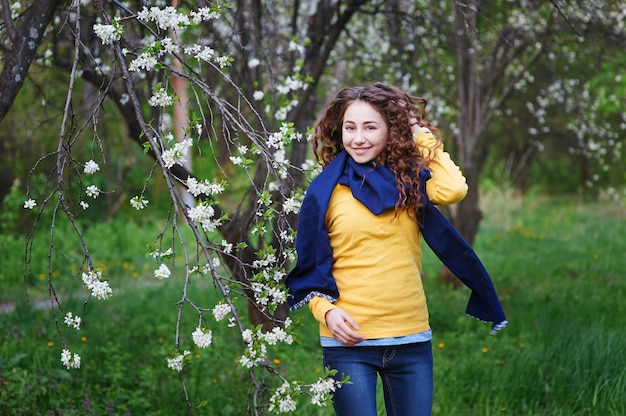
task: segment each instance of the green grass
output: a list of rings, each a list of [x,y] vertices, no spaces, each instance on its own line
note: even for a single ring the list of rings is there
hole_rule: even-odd
[[[443,286],[436,281],[440,265],[427,249],[424,257],[425,283],[434,334],[435,382],[434,415],[626,415],[626,337],[622,334],[626,323],[626,238],[626,223],[620,211],[599,203],[583,203],[573,198],[529,198],[522,201],[490,195],[484,202],[485,216],[475,247],[497,285],[510,325],[495,337],[489,335],[489,325],[464,316],[467,290]],[[47,278],[39,257],[47,254],[45,247],[33,247],[37,261],[28,282],[31,304],[26,303],[22,279],[23,241],[14,237],[3,239],[0,301],[15,301],[15,309],[0,316],[0,414],[84,414],[180,415],[188,413],[178,374],[168,369],[165,360],[174,343],[177,303],[181,294],[181,279],[155,283],[151,275],[155,263],[145,256],[146,247],[159,229],[123,223],[93,226],[87,237],[97,236],[92,252],[109,276],[116,294],[107,301],[90,300],[85,312],[85,326],[78,332],[63,327],[62,316],[56,317],[71,351],[81,354],[82,368],[68,371],[60,363],[62,343],[48,304],[35,309],[34,299],[47,300]],[[203,351],[193,347],[190,337],[198,319],[190,309],[183,315],[181,348],[191,350],[194,356],[184,372],[187,389],[193,403],[208,402],[193,413],[199,415],[245,415],[248,388],[247,375],[236,362],[242,351],[240,343],[227,327],[213,322],[215,346]],[[297,345],[275,347],[268,356],[283,375],[313,383],[323,372],[316,324],[305,308],[292,317],[300,321]],[[50,278],[58,286],[65,310],[83,311],[84,292],[77,274],[81,264],[71,263],[56,270]],[[198,280],[192,284],[190,296],[200,304],[209,305],[216,300],[210,281]],[[302,397],[297,415],[332,415],[332,409],[313,407]],[[58,242],[70,251],[72,243],[69,237]]]

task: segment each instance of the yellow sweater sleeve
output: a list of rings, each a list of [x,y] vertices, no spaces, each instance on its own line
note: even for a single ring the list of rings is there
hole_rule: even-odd
[[[325,316],[327,312],[338,307],[332,303],[328,300],[319,296],[315,296],[309,301],[308,305],[315,319],[319,322],[325,324]]]
[[[429,129],[422,127],[415,135],[415,142],[424,157],[428,157],[431,151],[437,152],[427,167],[431,170],[431,179],[427,181],[426,190],[430,200],[437,205],[448,205],[456,203],[460,201],[466,196],[468,189],[465,178],[460,169],[452,160],[449,154],[443,150],[443,143],[437,147],[438,141]]]

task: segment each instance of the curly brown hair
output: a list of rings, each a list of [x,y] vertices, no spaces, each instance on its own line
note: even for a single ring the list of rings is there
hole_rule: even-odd
[[[314,154],[318,163],[325,167],[332,161],[343,148],[342,137],[342,124],[346,108],[355,101],[361,101],[369,103],[381,114],[386,121],[388,129],[388,140],[380,158],[394,174],[400,195],[395,208],[397,213],[400,207],[411,207],[416,214],[421,204],[419,177],[418,172],[431,161],[425,159],[415,144],[410,127],[410,119],[415,118],[419,126],[428,128],[437,139],[437,147],[441,144],[439,131],[426,120],[426,99],[410,95],[393,86],[381,83],[375,83],[370,85],[344,88],[328,106],[325,113],[316,126],[313,147]],[[427,152],[429,159],[435,155],[433,148]]]

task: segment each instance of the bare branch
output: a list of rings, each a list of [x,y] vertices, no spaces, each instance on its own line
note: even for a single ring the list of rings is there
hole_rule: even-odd
[[[2,0],[3,18],[11,41],[15,41],[16,36],[16,32],[11,14],[11,9],[8,0]]]

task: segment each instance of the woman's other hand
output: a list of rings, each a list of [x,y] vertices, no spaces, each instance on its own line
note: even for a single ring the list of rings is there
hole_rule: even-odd
[[[353,346],[366,339],[355,331],[361,329],[358,325],[347,312],[340,308],[335,308],[328,311],[325,316],[326,324],[333,336],[342,344],[346,346]]]

